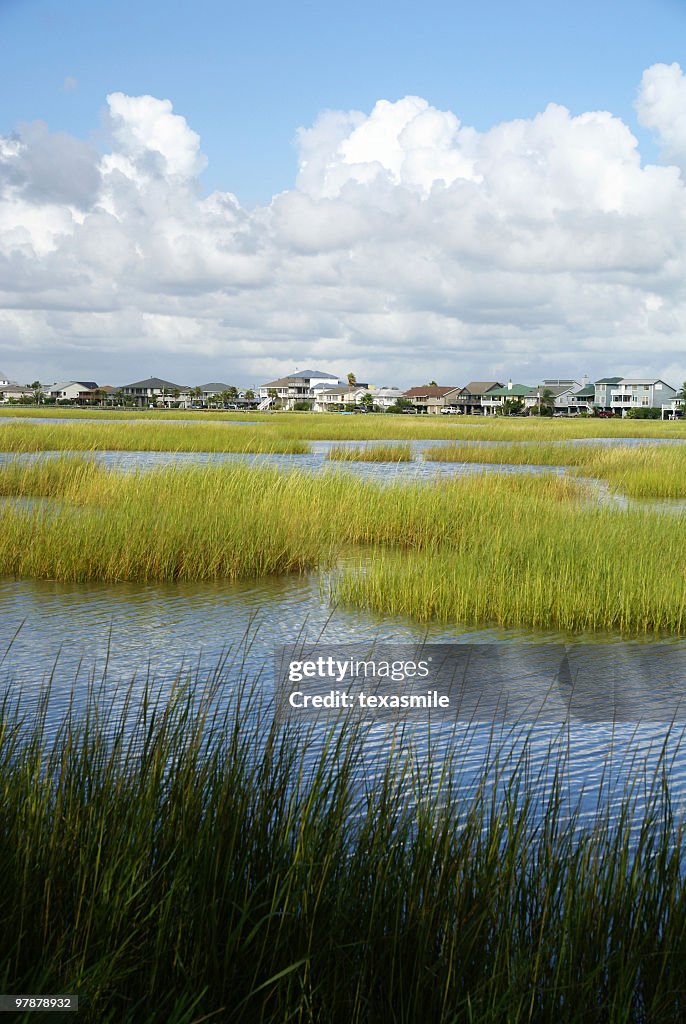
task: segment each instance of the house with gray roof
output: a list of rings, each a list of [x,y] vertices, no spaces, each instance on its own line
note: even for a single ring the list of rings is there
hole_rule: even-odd
[[[34,391],[29,387],[12,382],[7,378],[0,374],[0,403],[4,404],[25,399],[34,398]]]
[[[173,402],[179,402],[184,405],[190,401],[190,389],[186,386],[179,385],[156,377],[152,377],[123,386],[117,390],[124,396],[133,399],[134,403],[140,407],[154,407],[158,405],[168,406]]]
[[[343,383],[337,376],[318,370],[305,369],[263,384],[259,388],[260,403],[258,407],[262,411],[277,405],[282,408],[292,409],[296,402],[303,401],[309,401],[314,402],[320,390],[339,386]]]
[[[524,398],[525,408],[534,415],[541,405],[541,398],[547,392],[553,399],[552,406],[553,412],[562,415],[574,414],[578,412],[575,396],[582,388],[582,384],[576,381],[565,379],[548,379],[530,390],[529,395]]]
[[[452,403],[464,414],[473,415],[493,415],[500,406],[499,402],[494,404],[490,401],[490,396],[493,391],[503,387],[502,381],[471,381],[461,389],[457,401]]]
[[[611,399],[611,407],[614,412],[620,414],[624,417],[630,410],[640,410],[657,409],[662,410],[663,406],[667,407],[676,399],[677,391],[661,379],[637,378],[622,378],[618,383],[613,391]]]

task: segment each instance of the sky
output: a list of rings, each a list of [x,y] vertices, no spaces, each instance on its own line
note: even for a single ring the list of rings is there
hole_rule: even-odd
[[[403,388],[433,379],[454,386],[478,378],[535,384],[550,377],[657,376],[680,386],[686,371],[686,1],[578,3],[350,2],[346,5],[214,2],[0,0],[0,374],[19,382],[79,379],[119,385],[153,375],[184,385],[216,381],[248,387],[304,366]]]

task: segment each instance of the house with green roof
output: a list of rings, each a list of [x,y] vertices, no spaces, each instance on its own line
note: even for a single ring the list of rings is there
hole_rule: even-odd
[[[489,390],[482,396],[482,403],[490,414],[507,414],[508,402],[520,402],[523,410],[525,396],[529,395],[531,391],[531,385],[518,384],[508,381],[507,385],[502,385]]]

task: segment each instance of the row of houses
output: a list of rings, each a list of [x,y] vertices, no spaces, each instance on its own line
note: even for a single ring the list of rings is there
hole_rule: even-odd
[[[662,416],[674,417],[681,414],[682,401],[673,387],[661,379],[606,377],[592,383],[586,377],[580,381],[568,379],[546,379],[534,386],[507,381],[472,381],[462,386],[441,386],[434,382],[404,390],[396,388],[379,388],[351,379],[346,385],[332,375],[320,371],[304,370],[262,385],[259,389],[260,409],[291,408],[306,402],[316,411],[340,411],[348,407],[364,406],[382,411],[392,406],[405,405],[418,413],[429,414],[497,415],[509,412],[534,413],[545,409],[560,415],[578,415],[582,413],[625,414],[631,410],[658,410]]]
[[[0,402],[45,400],[83,404],[183,407],[220,405],[249,410],[308,408],[323,412],[355,409],[385,411],[390,408],[402,408],[425,415],[452,414],[491,416],[506,413],[533,413],[546,411],[561,415],[596,414],[625,415],[632,410],[658,410],[663,419],[681,416],[683,402],[676,389],[661,379],[606,377],[592,383],[587,380],[547,379],[534,386],[501,381],[472,381],[462,386],[442,386],[433,382],[403,390],[396,387],[381,387],[357,381],[351,373],[346,383],[328,372],[305,369],[245,391],[219,381],[190,387],[154,377],[118,387],[99,385],[93,381],[68,381],[47,385],[22,386],[0,376]]]
[[[6,403],[38,400],[86,405],[107,405],[114,406],[127,404],[145,408],[152,406],[172,406],[189,407],[193,405],[207,406],[214,404],[232,405],[237,408],[254,408],[259,403],[255,393],[249,390],[241,391],[235,387],[221,382],[214,382],[190,387],[154,377],[120,386],[100,385],[93,381],[65,381],[47,385],[24,386],[10,381],[0,375],[0,402]]]

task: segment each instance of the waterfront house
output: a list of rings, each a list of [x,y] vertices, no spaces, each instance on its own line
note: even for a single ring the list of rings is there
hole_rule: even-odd
[[[375,387],[370,384],[370,391],[373,401],[373,408],[379,411],[384,412],[397,404],[399,398],[404,396],[402,390],[396,387]]]
[[[411,388],[404,392],[402,396],[409,400],[418,413],[437,414],[445,409],[455,405],[455,399],[461,390],[458,386],[450,386],[425,385]]]
[[[577,392],[570,396],[570,401],[576,409],[577,412],[591,413],[593,412],[595,396],[595,384],[586,384]]]
[[[190,402],[191,391],[188,387],[158,378],[151,377],[122,387],[118,390],[126,397],[133,399],[133,403],[143,408],[160,405],[168,407],[173,403],[179,403],[185,406]]]
[[[356,384],[351,386],[346,384],[330,388],[318,388],[313,406],[315,411],[343,411],[347,405],[355,406],[362,405],[362,400],[370,391],[367,384]]]
[[[618,383],[613,391],[611,399],[611,408],[616,413],[620,413],[624,417],[629,410],[654,409],[662,410],[663,406],[669,407],[670,403],[676,399],[677,391],[661,379],[635,378],[622,378]]]
[[[89,402],[94,398],[94,394],[98,389],[97,383],[92,381],[65,381],[67,382],[56,383],[44,387],[43,390],[46,395],[53,398],[57,401]]]
[[[489,389],[484,395],[482,402],[483,406],[488,408],[489,413],[499,414],[507,412],[508,408],[506,403],[514,401],[521,403],[523,407],[525,397],[529,395],[532,389],[530,385],[518,384],[508,381],[507,385]]]
[[[594,396],[593,405],[596,411],[609,413],[613,412],[612,398],[617,388],[622,380],[620,376],[602,378],[594,383]]]
[[[6,404],[12,402],[30,399],[34,398],[34,393],[31,388],[11,381],[0,374],[0,403]]]
[[[494,392],[503,387],[502,383],[497,381],[471,381],[460,390],[457,400],[450,403],[461,413],[471,415],[492,415],[501,407],[499,402],[492,402],[490,395]]]
[[[546,379],[542,383],[531,389],[529,395],[524,398],[525,409],[531,414],[536,414],[539,410],[541,399],[545,392],[552,396],[552,405],[553,413],[564,415],[574,414],[578,412],[579,407],[576,402],[576,396],[582,389],[582,384],[574,380]]]
[[[305,401],[314,403],[320,391],[340,386],[342,382],[335,375],[315,370],[306,369],[266,383],[259,387],[259,393],[260,403],[258,408],[263,411],[271,407],[278,407],[292,409],[296,402]]]

